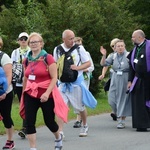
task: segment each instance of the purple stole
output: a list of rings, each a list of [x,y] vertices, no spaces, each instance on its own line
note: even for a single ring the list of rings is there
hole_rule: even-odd
[[[147,72],[150,72],[150,40],[146,40],[146,58],[147,68]],[[134,59],[136,47],[134,47],[131,57],[131,63],[134,70],[135,70],[134,65]]]
[[[147,68],[147,72],[150,72],[150,40],[146,40],[146,53],[145,51],[146,55],[146,60]],[[131,64],[133,69],[135,70],[134,63],[134,57],[135,59],[134,55],[135,56],[136,47],[134,47],[131,57]],[[135,76],[132,82],[132,84],[130,88],[130,93],[132,91],[138,79],[138,78],[139,77]],[[150,100],[147,100],[146,102],[146,106],[150,107]]]

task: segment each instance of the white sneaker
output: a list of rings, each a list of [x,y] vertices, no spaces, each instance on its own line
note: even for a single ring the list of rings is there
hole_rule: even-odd
[[[88,126],[82,126],[80,130],[79,138],[80,137],[86,137],[89,129]]]
[[[62,145],[63,135],[61,133],[60,136],[61,138],[59,140],[55,140],[55,150],[61,150],[62,149]]]
[[[117,127],[118,129],[122,129],[126,127],[125,126],[124,120],[119,120],[118,123]]]
[[[63,131],[58,132],[62,135],[62,139],[64,140],[65,139],[65,135],[64,135]]]

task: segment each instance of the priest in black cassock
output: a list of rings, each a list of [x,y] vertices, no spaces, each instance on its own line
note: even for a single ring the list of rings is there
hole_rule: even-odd
[[[132,40],[135,46],[133,50],[130,53],[128,57],[130,61],[130,67],[128,83],[128,87],[131,94],[132,106],[132,122],[133,128],[136,128],[137,130],[142,132],[147,131],[148,128],[150,128],[150,40],[147,40],[145,37],[145,33],[141,30],[135,30],[132,35]]]

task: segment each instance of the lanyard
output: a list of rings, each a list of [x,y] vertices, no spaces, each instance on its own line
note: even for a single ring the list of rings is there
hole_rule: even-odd
[[[124,55],[124,53],[120,58],[117,52],[117,59],[119,64],[118,68],[120,69],[121,67],[121,63],[123,59]]]
[[[36,61],[35,61],[30,64],[30,68],[31,74],[34,74],[34,71],[36,66],[38,62]]]
[[[139,54],[141,50],[145,44],[145,42],[141,47],[137,47],[136,60],[139,56]]]

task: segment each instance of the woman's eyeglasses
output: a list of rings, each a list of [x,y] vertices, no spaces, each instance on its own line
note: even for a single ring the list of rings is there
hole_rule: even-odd
[[[42,41],[32,41],[28,43],[31,45],[36,44],[37,44]]]
[[[21,41],[24,41],[22,40],[27,41],[28,38],[26,37],[22,37],[18,39]]]

